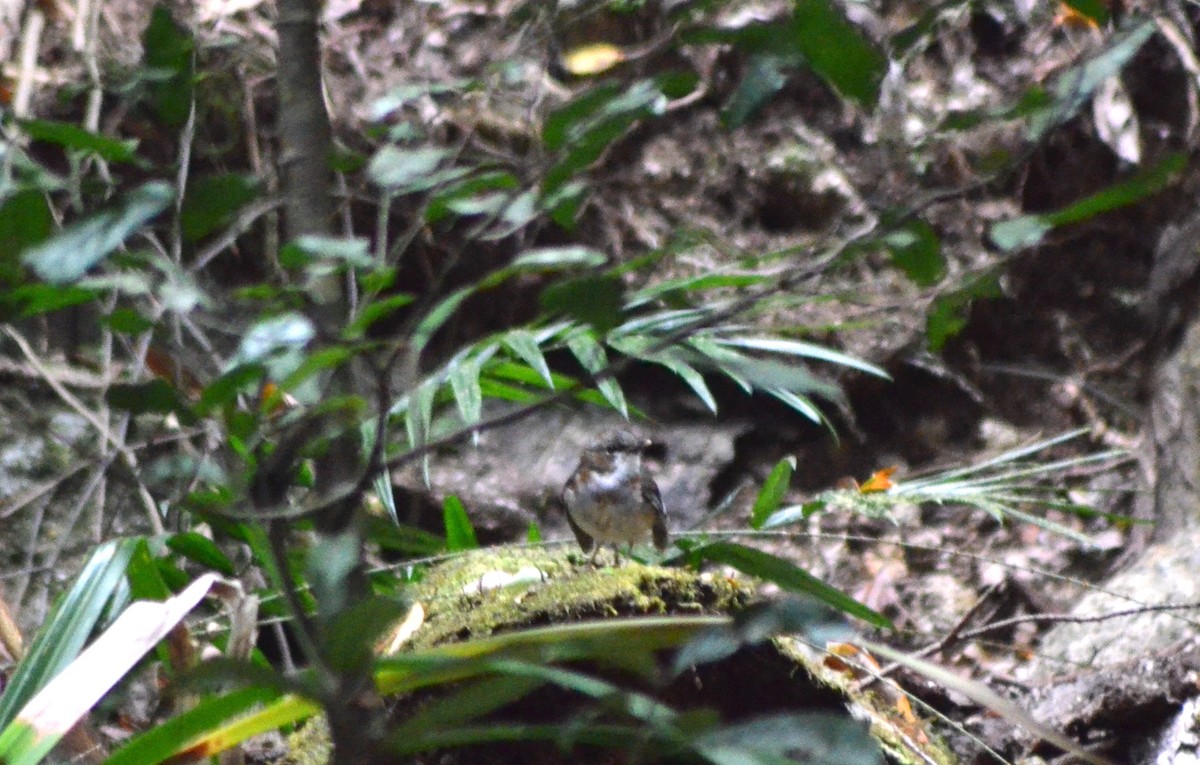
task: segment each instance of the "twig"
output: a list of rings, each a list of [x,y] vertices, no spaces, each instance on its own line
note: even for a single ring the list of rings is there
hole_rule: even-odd
[[[15,342],[28,362],[41,374],[47,383],[63,402],[87,420],[122,457],[132,474],[137,486],[137,492],[147,514],[153,533],[160,534],[165,532],[156,504],[138,475],[138,461],[136,456],[109,428],[103,421],[68,390],[46,369],[23,336],[12,327],[4,326],[2,331]]]

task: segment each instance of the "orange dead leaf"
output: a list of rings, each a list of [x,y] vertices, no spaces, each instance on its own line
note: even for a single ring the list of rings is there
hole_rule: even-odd
[[[1056,26],[1075,29],[1100,29],[1095,19],[1085,15],[1065,3],[1060,2],[1058,7],[1059,9],[1052,23]]]
[[[259,407],[261,411],[273,417],[278,415],[295,407],[299,403],[293,396],[286,392],[282,392],[274,382],[268,381],[262,385],[259,395]]]
[[[145,362],[147,369],[155,376],[165,381],[181,388],[194,398],[199,397],[203,387],[198,379],[167,353],[152,347],[147,350]]]
[[[857,488],[862,493],[869,493],[886,491],[893,487],[891,476],[897,472],[898,467],[892,466],[877,471],[866,481]]]

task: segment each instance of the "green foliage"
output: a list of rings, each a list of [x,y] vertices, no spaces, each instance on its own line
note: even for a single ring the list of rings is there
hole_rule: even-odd
[[[200,177],[190,182],[184,196],[180,214],[180,223],[182,234],[189,242],[196,243],[208,236],[231,225],[240,209],[258,196],[258,183],[253,177],[244,174],[228,173]]]
[[[772,470],[755,500],[751,513],[750,523],[752,528],[760,529],[768,518],[776,511],[783,500],[789,488],[791,479],[796,467],[796,458],[788,457],[779,461]]]
[[[927,477],[896,481],[884,491],[862,491],[858,489],[838,489],[824,492],[807,504],[782,508],[765,521],[763,528],[775,528],[802,521],[818,511],[840,508],[853,510],[874,517],[886,517],[898,505],[919,505],[923,503],[967,505],[984,511],[1000,522],[1013,518],[1042,527],[1053,533],[1071,538],[1087,546],[1092,546],[1092,540],[1050,519],[1030,512],[1029,508],[1034,507],[1090,516],[1095,512],[1080,504],[1060,499],[1064,489],[1047,480],[1067,474],[1083,465],[1112,464],[1128,459],[1126,452],[1114,450],[1049,462],[1035,461],[1032,457],[1088,433],[1086,428],[1009,450],[981,463],[943,471]]]
[[[34,695],[78,656],[86,642],[112,610],[119,609],[126,599],[125,569],[138,543],[137,539],[123,539],[102,544],[94,549],[70,588],[56,604],[35,637],[27,653],[11,676],[0,698],[0,729],[6,729],[21,709]]]
[[[78,281],[88,270],[108,256],[130,236],[158,214],[170,203],[174,195],[170,187],[162,182],[149,182],[126,194],[118,205],[106,211],[69,226],[60,233],[26,250],[22,260],[41,278],[52,284],[63,284]]]
[[[1143,171],[1128,180],[1118,183],[1055,212],[1024,216],[992,225],[990,237],[1002,250],[1011,251],[1033,246],[1041,242],[1045,235],[1058,226],[1085,221],[1105,212],[1133,204],[1167,187],[1186,167],[1186,158],[1181,154],[1171,154],[1154,166]]]
[[[135,157],[137,142],[133,140],[118,140],[94,133],[69,123],[45,120],[28,120],[22,122],[21,126],[31,139],[54,144],[85,154],[92,154],[110,162],[131,162]]]
[[[809,596],[829,605],[841,612],[858,618],[876,627],[888,629],[894,628],[890,620],[842,592],[818,579],[789,561],[753,548],[731,542],[714,542],[689,550],[691,556],[730,566],[744,573],[776,584],[788,591]]]
[[[204,755],[336,704],[340,679],[364,679],[375,639],[401,612],[396,594],[421,568],[371,581],[388,595],[358,597],[351,588],[364,560],[356,529],[322,537],[309,548],[284,548],[257,520],[310,530],[373,487],[382,510],[361,522],[377,547],[415,557],[474,549],[480,544],[462,501],[449,495],[443,504],[444,537],[399,525],[388,467],[419,453],[427,469],[436,447],[485,426],[491,414],[568,398],[639,417],[623,386],[638,364],[666,369],[714,416],[719,410],[710,383],[726,379],[746,393],[770,395],[810,421],[829,426],[826,408],[849,406],[827,369],[888,377],[879,366],[810,340],[819,329],[765,319],[814,296],[803,292],[796,252],[731,254],[716,268],[665,277],[652,266],[709,240],[687,231],[661,249],[615,262],[608,252],[572,238],[596,178],[638,125],[653,128],[673,100],[700,92],[697,74],[670,71],[599,81],[563,98],[524,139],[534,146],[520,162],[431,140],[411,112],[490,88],[488,80],[406,84],[375,104],[377,148],[370,156],[342,153],[338,168],[361,173],[375,192],[377,230],[342,237],[308,236],[259,254],[271,275],[237,293],[220,289],[188,258],[205,243],[237,240],[264,180],[221,169],[189,175],[140,155],[138,142],[48,120],[13,121],[12,127],[68,156],[72,174],[61,178],[11,143],[0,197],[0,305],[6,318],[37,316],[95,301],[128,374],[105,386],[103,404],[139,416],[162,415],[205,434],[207,452],[148,462],[142,478],[187,486],[175,502],[184,529],[152,544],[131,541],[101,545],[41,631],[0,700],[0,723],[8,723],[33,692],[61,670],[127,593],[159,599],[187,584],[197,567],[235,576],[238,544],[269,582],[265,612],[294,619],[311,668],[295,679],[249,668],[240,681],[253,687],[205,694],[191,710],[133,739],[109,762],[154,763],[202,739]],[[876,764],[879,751],[860,726],[844,719],[795,714],[723,724],[713,716],[683,714],[646,694],[578,669],[578,661],[614,662],[652,684],[661,649],[679,649],[675,663],[702,664],[784,631],[819,640],[844,626],[829,611],[806,600],[746,614],[735,623],[671,618],[551,627],[426,650],[378,662],[371,672],[384,693],[458,684],[401,726],[392,744],[405,753],[480,742],[543,738],[564,745],[645,743],[649,754],[733,764],[803,760]],[[875,108],[888,62],[881,50],[904,57],[960,2],[941,3],[888,41],[870,42],[831,0],[798,0],[782,19],[718,29],[697,10],[674,43],[729,45],[745,62],[720,115],[727,130],[741,129],[786,89],[794,73],[808,67],[859,114]],[[753,504],[752,528],[776,528],[836,507],[883,516],[898,502],[958,502],[1072,533],[1027,511],[1028,504],[1083,511],[1044,492],[1034,479],[1095,459],[1022,464],[1060,438],[963,470],[897,484],[887,492],[829,492],[804,505],[782,508],[796,461],[777,463]],[[1020,118],[1035,142],[1077,115],[1103,82],[1121,71],[1153,33],[1153,21],[1136,21],[1109,37],[1101,51],[1005,107],[952,116],[943,127],[958,130]],[[129,88],[133,102],[185,139],[205,116],[197,95],[196,42],[163,5],[154,9],[143,39],[144,59]],[[848,242],[816,241],[812,259],[843,265],[854,256],[881,253],[920,290],[941,284],[949,270],[932,217],[912,208],[882,215],[880,225]],[[1167,186],[1185,165],[1175,156],[1058,210],[994,224],[990,240],[1007,253],[1040,243],[1051,230],[1139,201]],[[736,543],[685,544],[687,559],[729,566],[882,628],[888,619],[779,557]],[[546,686],[570,693],[615,714],[611,725],[583,718],[570,728],[489,724],[486,714]],[[964,326],[972,300],[998,295],[997,276],[989,271],[947,286],[928,309],[926,335],[935,351]],[[476,301],[512,285],[536,287],[525,321],[445,348]],[[426,274],[411,255],[416,237],[443,242],[470,256],[473,248],[516,255],[490,270]],[[346,439],[362,447],[360,472],[322,494],[329,452]],[[200,314],[221,327],[223,347],[189,347]],[[0,752],[32,751],[29,730],[11,725],[0,734]],[[330,278],[355,298],[340,315],[315,288]],[[166,373],[143,374],[146,347],[166,342]],[[1067,4],[1101,23],[1108,19],[1101,3],[1079,0]],[[132,188],[108,166],[137,178],[159,177]],[[400,214],[409,230],[392,241]],[[320,630],[307,630],[318,602]]]
[[[479,545],[473,525],[463,503],[455,496],[451,495],[446,497],[443,507],[443,515],[446,532],[447,547],[452,552],[456,552],[477,549]]]
[[[195,41],[187,30],[175,20],[166,6],[160,4],[155,6],[142,41],[144,56],[141,74],[148,83],[151,106],[163,122],[172,127],[180,127],[185,123],[191,110],[194,91],[194,63]]]

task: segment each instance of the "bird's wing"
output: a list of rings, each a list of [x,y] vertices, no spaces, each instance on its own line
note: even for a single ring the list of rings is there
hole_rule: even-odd
[[[641,493],[643,502],[653,507],[655,514],[652,532],[654,545],[660,550],[666,548],[669,543],[669,538],[665,508],[657,484],[648,473],[643,472],[641,483]]]
[[[594,549],[594,539],[576,523],[570,511],[570,505],[567,495],[574,492],[572,487],[575,481],[575,475],[572,475],[564,487],[561,497],[561,504],[569,525],[575,536],[578,543],[585,553],[590,552]]]

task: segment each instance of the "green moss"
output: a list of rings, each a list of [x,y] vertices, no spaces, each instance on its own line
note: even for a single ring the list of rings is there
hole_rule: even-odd
[[[426,608],[426,622],[413,639],[414,649],[490,635],[503,630],[596,618],[672,614],[729,613],[745,606],[752,592],[736,580],[682,570],[643,565],[626,561],[620,567],[596,568],[556,551],[509,549],[476,551],[438,567],[409,593]],[[518,577],[510,584],[489,589],[488,585],[502,580],[501,573]]]
[[[404,649],[413,650],[473,639],[522,628],[600,618],[671,614],[727,614],[739,611],[752,600],[755,584],[749,580],[627,562],[618,567],[595,568],[579,556],[544,549],[501,548],[473,551],[431,569],[423,580],[406,593],[425,608],[427,619]],[[924,743],[918,752],[911,743],[923,740],[922,725],[899,711],[885,693],[858,690],[853,677],[826,666],[823,653],[795,639],[779,638],[773,643],[742,651],[720,662],[704,666],[663,691],[665,701],[680,708],[716,708],[724,717],[815,707],[840,711],[848,704],[871,721],[872,733],[896,763],[954,763],[954,757],[938,743]],[[289,765],[316,765],[326,762],[330,748],[324,720],[315,720],[292,737]],[[550,694],[549,708],[559,715],[571,702]],[[477,751],[446,758],[449,763],[471,762]],[[423,698],[410,698],[396,709],[401,717],[405,702],[419,707]]]

